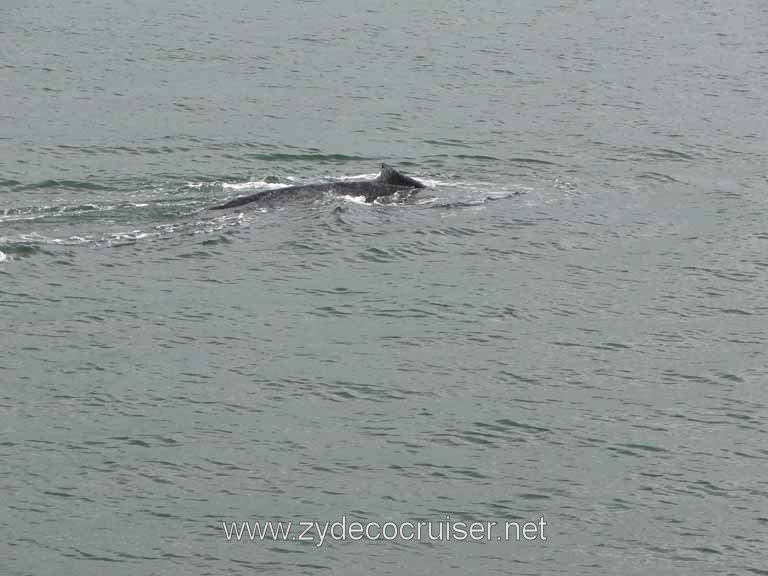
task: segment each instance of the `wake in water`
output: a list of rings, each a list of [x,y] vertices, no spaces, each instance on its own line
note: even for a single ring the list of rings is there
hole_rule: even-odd
[[[46,196],[49,201],[39,205],[10,207],[0,211],[0,221],[4,234],[0,237],[1,261],[34,253],[44,246],[71,246],[114,247],[143,241],[162,240],[181,235],[213,234],[237,229],[265,219],[267,212],[274,212],[290,218],[321,212],[338,215],[337,208],[347,205],[365,205],[365,210],[383,207],[444,209],[481,208],[496,200],[507,199],[528,193],[532,188],[515,185],[501,185],[488,182],[418,178],[426,186],[415,194],[380,197],[369,203],[362,196],[325,194],[320,196],[308,207],[287,205],[273,208],[247,207],[226,213],[211,212],[209,208],[234,193],[244,195],[303,185],[307,181],[293,177],[241,181],[189,182],[176,186],[161,184],[135,189],[115,189],[95,183],[47,180],[36,184],[15,186],[12,192],[23,192],[19,197],[39,196],[41,191],[51,191]],[[371,181],[379,174],[366,174],[343,175],[336,179],[342,182]],[[58,197],[63,191],[72,203],[57,203]]]

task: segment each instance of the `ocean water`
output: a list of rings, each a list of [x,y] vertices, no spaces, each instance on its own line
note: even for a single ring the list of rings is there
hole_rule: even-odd
[[[763,2],[498,2],[265,2],[9,0],[0,7],[0,569],[6,575],[251,574],[768,574],[768,147],[768,6]],[[315,202],[219,214],[206,208],[225,199],[284,184],[376,176],[381,162],[391,163],[429,186],[410,201],[369,205],[352,198],[324,197]],[[288,538],[233,537],[231,525],[293,522]],[[323,529],[336,521],[391,528],[359,539],[332,537]],[[501,537],[507,522],[542,522],[532,539]],[[490,538],[460,537],[473,522],[497,522]],[[413,538],[419,522],[432,528]]]

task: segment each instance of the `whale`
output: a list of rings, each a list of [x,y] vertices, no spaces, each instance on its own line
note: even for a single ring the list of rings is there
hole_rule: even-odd
[[[223,210],[251,204],[262,207],[269,207],[288,202],[314,200],[326,194],[332,194],[340,196],[364,197],[366,203],[371,203],[379,198],[413,193],[417,190],[426,187],[423,183],[411,177],[404,175],[388,164],[382,162],[380,174],[374,180],[352,180],[325,182],[312,184],[290,186],[262,191],[253,194],[235,198],[225,203],[209,208],[213,210]]]

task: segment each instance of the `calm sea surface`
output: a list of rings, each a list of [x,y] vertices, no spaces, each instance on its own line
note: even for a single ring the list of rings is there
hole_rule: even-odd
[[[2,575],[437,574],[768,574],[768,5],[761,0],[648,2],[423,2],[71,1],[7,0],[0,7],[0,569]],[[368,205],[347,197],[225,214],[205,210],[211,204],[273,186],[348,177],[373,178],[384,160],[429,185],[411,202]],[[446,525],[498,522],[490,541],[459,537],[382,539],[299,541],[300,522],[342,522]],[[228,538],[222,522],[294,522],[288,540]],[[547,526],[533,541],[500,538],[506,522],[540,522]]]

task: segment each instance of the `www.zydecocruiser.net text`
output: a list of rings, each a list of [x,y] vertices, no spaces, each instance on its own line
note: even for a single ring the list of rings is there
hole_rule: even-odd
[[[313,542],[318,548],[328,541],[395,540],[427,542],[473,541],[477,542],[546,540],[545,529],[547,523],[542,515],[537,521],[519,522],[476,521],[472,522],[454,521],[448,516],[441,521],[371,522],[350,521],[343,515],[340,520],[334,522],[300,521],[296,522],[286,521],[221,521],[227,541],[284,541]]]

